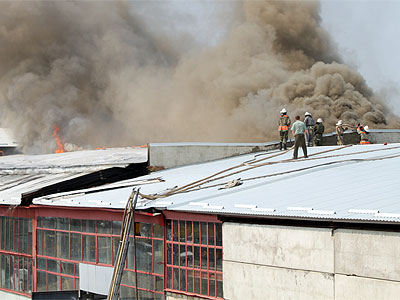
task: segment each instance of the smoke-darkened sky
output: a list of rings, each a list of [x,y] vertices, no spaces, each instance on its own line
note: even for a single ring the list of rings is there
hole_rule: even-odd
[[[59,133],[65,141],[86,148],[136,145],[152,142],[190,141],[253,142],[268,141],[277,137],[277,119],[279,110],[284,106],[291,116],[309,111],[316,117],[324,119],[327,130],[332,130],[338,118],[350,123],[362,122],[372,127],[400,127],[398,119],[394,116],[382,93],[377,93],[369,86],[355,65],[347,64],[334,35],[323,27],[320,2],[307,1],[266,1],[240,1],[206,2],[200,5],[194,1],[185,2],[184,7],[177,9],[177,5],[183,2],[135,1],[128,2],[110,1],[83,2],[69,1],[0,2],[0,84],[1,126],[12,128],[24,152],[38,153],[54,151],[55,143],[52,133],[56,124],[60,129]]]

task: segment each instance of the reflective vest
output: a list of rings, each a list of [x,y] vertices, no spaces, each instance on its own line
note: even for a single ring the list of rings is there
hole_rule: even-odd
[[[286,115],[281,115],[279,119],[279,125],[278,130],[281,131],[288,131],[290,126],[291,122],[290,118],[285,114]]]
[[[360,144],[370,144],[370,142],[368,140],[368,135],[367,137],[368,132],[365,131],[364,127],[361,126],[357,128],[357,133],[360,134],[361,139]]]

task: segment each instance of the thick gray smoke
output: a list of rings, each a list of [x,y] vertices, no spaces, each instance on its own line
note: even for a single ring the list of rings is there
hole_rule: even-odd
[[[315,2],[262,1],[228,2],[236,8],[232,11],[229,32],[217,45],[198,51],[191,51],[196,39],[166,26],[168,19],[146,18],[140,11],[146,2],[0,2],[0,82],[1,126],[12,128],[24,152],[53,152],[56,144],[52,135],[55,125],[61,128],[59,133],[65,141],[87,148],[137,145],[149,142],[185,141],[259,142],[277,138],[277,120],[279,110],[285,106],[291,116],[307,111],[324,119],[327,130],[332,130],[338,118],[350,123],[362,122],[372,127],[399,127],[398,119],[391,115],[368,87],[360,74],[340,62],[340,57],[326,32],[320,27],[319,4]],[[183,16],[173,16],[178,21]]]

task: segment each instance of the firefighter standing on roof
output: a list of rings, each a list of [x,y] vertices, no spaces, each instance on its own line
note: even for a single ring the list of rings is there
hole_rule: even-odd
[[[305,137],[307,147],[308,146],[312,146],[313,144],[313,130],[315,123],[315,122],[312,116],[309,112],[306,112],[305,115],[304,124],[305,122],[306,128]]]
[[[368,137],[369,132],[367,131],[368,127],[369,126],[365,126],[365,128],[362,124],[358,124],[357,128],[357,132],[360,136],[360,144],[370,144]]]
[[[336,125],[337,143],[337,145],[344,145],[343,138],[344,140],[344,131],[348,129],[347,127],[345,128],[343,128],[343,121],[341,120],[340,119]]]
[[[282,146],[285,151],[287,148],[287,143],[288,139],[289,127],[291,124],[291,120],[287,114],[287,112],[285,108],[283,108],[280,112],[279,124],[279,128],[278,128],[280,136],[280,150],[282,150]]]
[[[323,135],[324,131],[324,126],[322,122],[323,122],[321,118],[318,118],[316,124],[314,128],[314,145],[317,146],[321,146],[322,144]]]

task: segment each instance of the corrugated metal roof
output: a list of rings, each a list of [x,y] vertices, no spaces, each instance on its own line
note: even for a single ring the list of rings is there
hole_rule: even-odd
[[[76,180],[82,181],[82,186],[87,181],[97,180],[95,175],[90,176],[101,170],[104,177],[109,173],[114,176],[112,169],[116,167],[127,167],[128,165],[142,163],[147,161],[147,149],[137,148],[115,148],[113,149],[69,152],[57,154],[33,155],[16,155],[0,157],[0,204],[11,205],[20,205],[22,195],[34,195],[42,189],[51,189],[55,191],[59,191],[66,187],[70,188],[71,184],[76,185]],[[64,183],[62,187],[60,183]]]
[[[147,148],[129,148],[113,148],[101,150],[87,150],[61,153],[57,154],[29,155],[16,155],[0,157],[0,174],[32,173],[34,172],[38,173],[42,172],[47,173],[59,173],[74,172],[83,170],[90,171],[94,171],[110,167],[120,166],[124,167],[132,163],[138,163],[147,161]]]
[[[138,209],[154,208],[188,212],[265,217],[274,217],[331,220],[385,222],[400,222],[400,178],[397,173],[400,163],[400,144],[388,145],[357,145],[345,148],[336,146],[308,148],[310,157],[306,159],[291,160],[292,150],[284,154],[273,152],[244,155],[227,159],[155,172],[136,179],[146,181],[160,176],[164,182],[155,181],[141,186],[141,193],[150,195],[161,194],[176,186],[180,187],[220,172],[219,176],[209,177],[229,176],[215,180],[210,180],[188,192],[180,193],[150,201],[145,199],[140,199]],[[70,203],[66,204],[59,198],[35,199],[34,204],[51,205],[64,205],[81,207],[99,207],[106,202],[109,208],[123,209],[132,187],[118,189],[68,197]],[[242,184],[231,188],[222,189],[228,182],[239,178]],[[230,168],[228,172],[221,172]]]

